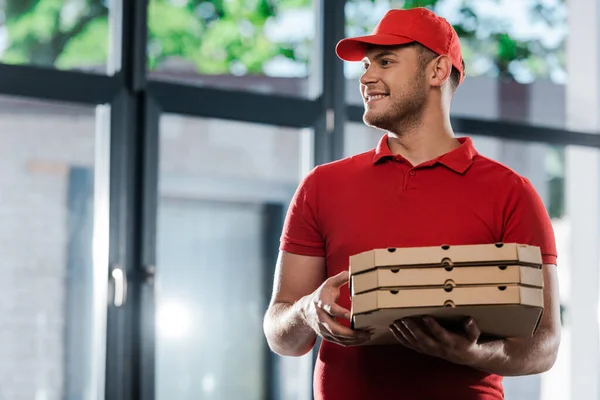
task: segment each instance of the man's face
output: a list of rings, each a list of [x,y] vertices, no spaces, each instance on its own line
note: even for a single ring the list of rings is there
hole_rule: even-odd
[[[360,87],[365,109],[363,119],[366,124],[380,129],[393,131],[395,129],[401,128],[411,121],[418,121],[426,102],[427,96],[427,88],[424,71],[422,70],[418,48],[414,46],[391,47],[387,46],[375,46],[367,49],[363,60],[364,72],[360,79]]]

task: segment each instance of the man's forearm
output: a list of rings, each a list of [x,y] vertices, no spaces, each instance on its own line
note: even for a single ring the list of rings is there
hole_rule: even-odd
[[[267,312],[264,321],[263,327],[268,342],[271,349],[278,354],[285,356],[301,356],[309,352],[316,342],[316,335],[313,329],[308,326],[302,317],[301,310],[301,305],[299,302],[294,304],[288,303],[277,303],[271,306]]]
[[[482,357],[474,361],[470,366],[478,370],[503,376],[515,376],[528,375],[542,373],[550,369],[553,365],[556,359],[560,338],[560,334],[553,334],[547,331],[538,331],[532,338],[526,339],[514,339],[498,340],[482,344],[484,351]]]

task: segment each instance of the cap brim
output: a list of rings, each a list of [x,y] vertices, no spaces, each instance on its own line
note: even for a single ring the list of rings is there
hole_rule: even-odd
[[[388,46],[408,44],[409,43],[414,42],[414,39],[402,36],[385,34],[376,34],[374,35],[369,35],[344,39],[339,42],[336,47],[336,52],[339,58],[346,61],[361,61],[364,57],[365,49],[367,44]]]

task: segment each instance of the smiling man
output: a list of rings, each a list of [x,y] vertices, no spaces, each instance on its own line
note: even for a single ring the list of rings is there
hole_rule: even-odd
[[[502,377],[542,373],[550,369],[555,361],[560,340],[559,303],[556,267],[557,256],[553,229],[544,205],[529,181],[508,168],[479,154],[468,137],[455,138],[450,121],[451,98],[465,77],[459,40],[450,23],[424,8],[388,11],[370,36],[343,39],[337,46],[337,55],[344,60],[362,62],[365,68],[359,83],[365,106],[364,122],[385,132],[375,150],[317,167],[302,180],[289,208],[282,234],[272,299],[264,320],[264,331],[271,349],[281,355],[300,356],[311,350],[318,335],[324,339],[320,348],[314,375],[314,392],[316,400],[374,400],[378,399],[435,400],[503,400]],[[348,262],[351,255],[375,248],[475,244],[496,242],[529,244],[541,247],[543,261],[545,311],[538,329],[533,337],[482,342],[476,321],[466,320],[462,334],[448,331],[431,319],[401,320],[389,327],[399,343],[383,346],[361,346],[369,337],[369,332],[350,329],[349,317],[351,304],[348,286]]]

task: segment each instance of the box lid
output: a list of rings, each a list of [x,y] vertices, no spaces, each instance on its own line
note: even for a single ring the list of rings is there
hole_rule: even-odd
[[[446,245],[438,246],[377,249],[371,250],[354,255],[350,257],[350,275],[372,270],[378,267],[401,266],[407,267],[430,266],[488,265],[503,265],[514,264],[541,267],[542,263],[540,247],[514,243],[495,243],[493,244],[459,245],[455,246]]]
[[[510,265],[508,266],[476,266],[404,268],[400,267],[382,267],[362,273],[351,276],[350,286],[352,295],[379,289],[389,289],[403,287],[426,287],[430,286],[449,287],[468,285],[501,285],[518,284],[535,287],[543,287],[543,272],[540,268],[527,266]]]
[[[439,287],[414,289],[410,288],[382,289],[356,295],[352,297],[351,314],[353,315],[391,308],[438,307],[456,307],[470,305],[484,305],[501,304],[508,305],[513,304],[537,307],[543,307],[543,289],[517,285],[495,286],[480,286],[447,288]]]

